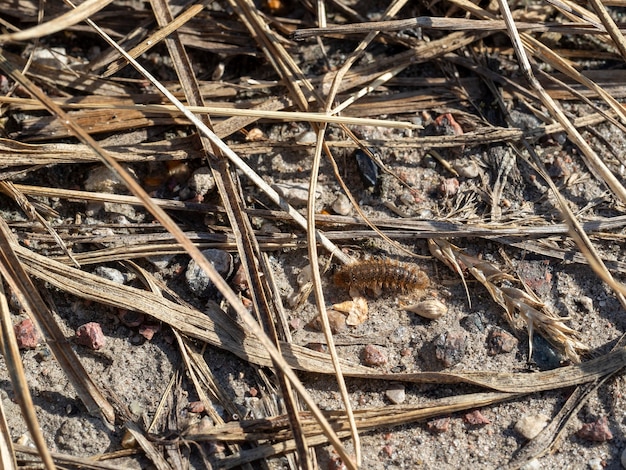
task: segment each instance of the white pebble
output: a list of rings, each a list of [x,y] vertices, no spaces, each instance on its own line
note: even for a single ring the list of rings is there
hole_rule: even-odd
[[[528,415],[523,417],[516,423],[514,427],[515,431],[523,436],[528,439],[532,439],[540,433],[544,429],[548,422],[550,418],[548,416],[541,414],[535,415]]]
[[[316,133],[311,131],[305,131],[298,135],[296,138],[297,143],[302,143],[300,144],[309,143],[316,143],[317,139]]]
[[[58,68],[62,65],[68,65],[68,59],[66,49],[62,47],[51,47],[49,48],[38,48],[34,50],[33,55],[33,60],[41,64],[49,67]]]
[[[352,210],[352,206],[350,201],[348,197],[343,194],[339,194],[333,203],[332,208],[334,212],[340,215],[344,215],[345,216],[350,214]]]
[[[538,459],[533,459],[529,461],[526,464],[521,467],[520,466],[520,470],[539,470],[541,469],[541,465]]]
[[[590,469],[591,470],[602,470],[605,468],[602,464],[602,459],[597,457],[595,457],[590,459],[587,463]]]
[[[396,404],[400,404],[404,402],[406,398],[405,387],[401,383],[397,385],[393,385],[388,389],[386,390],[385,394],[391,403]]]

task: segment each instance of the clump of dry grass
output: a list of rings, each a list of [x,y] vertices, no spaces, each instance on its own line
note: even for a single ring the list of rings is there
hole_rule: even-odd
[[[439,239],[429,239],[429,245],[430,251],[434,257],[440,260],[462,277],[467,292],[468,300],[471,306],[471,298],[464,279],[466,270],[487,289],[493,300],[505,310],[505,317],[511,326],[520,331],[520,322],[526,325],[529,338],[529,360],[532,360],[532,340],[533,334],[536,330],[546,339],[557,346],[572,362],[576,363],[580,362],[579,353],[588,351],[589,347],[579,340],[580,333],[567,326],[565,322],[568,318],[560,316],[553,311],[533,293],[523,281],[503,271],[493,264],[465,253],[459,248],[445,240]],[[523,290],[515,286],[520,285]]]

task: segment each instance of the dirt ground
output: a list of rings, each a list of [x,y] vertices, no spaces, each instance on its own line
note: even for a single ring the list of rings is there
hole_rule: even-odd
[[[319,226],[351,256],[364,259],[384,257],[414,263],[429,275],[430,285],[419,297],[443,301],[448,313],[433,321],[402,309],[405,299],[396,293],[366,294],[370,314],[363,323],[345,328],[334,337],[340,357],[388,373],[481,371],[533,373],[571,364],[559,349],[535,334],[530,361],[527,331],[514,331],[483,285],[467,276],[469,299],[459,276],[430,255],[426,237],[417,233],[396,236],[403,248],[419,256],[413,259],[374,235],[345,238],[342,231],[367,228],[334,216],[357,216],[355,209],[335,206],[342,191],[327,160],[322,161],[316,209],[324,221]],[[374,147],[387,172],[366,161],[360,167],[352,149],[337,147],[335,155],[342,177],[368,218],[487,225],[497,214],[497,227],[544,226],[561,223],[561,216],[548,187],[528,163],[502,143],[440,149],[436,157],[429,149],[392,146],[415,137],[453,132],[437,119],[450,113],[466,133],[473,129],[458,102],[414,114],[411,119],[424,127],[422,131],[361,127],[351,129]],[[199,399],[186,373],[174,335],[164,324],[149,341],[139,331],[144,321],[124,323],[124,311],[82,300],[43,283],[36,285],[50,294],[56,318],[90,376],[126,406],[136,422],[148,427],[172,379],[183,392],[168,402],[170,421],[158,423],[163,435],[198,424],[205,414],[187,406]],[[540,414],[552,419],[574,390],[570,387],[528,395],[479,409],[479,424],[468,411],[442,414],[443,421],[429,419],[362,433],[363,469],[499,468],[507,464],[528,440],[515,427],[521,420],[541,421]],[[562,232],[545,236],[460,237],[449,240],[469,253],[523,279],[544,303],[563,317],[590,351],[582,355],[583,362],[609,352],[626,329],[623,309],[611,289],[601,282],[588,265],[572,257],[576,245]],[[22,358],[38,419],[50,450],[85,458],[122,450],[124,424],[111,425],[89,415],[46,345],[41,342],[36,348],[22,350]],[[526,466],[530,469],[626,469],[626,379],[620,372],[594,390],[566,430],[555,451]],[[317,311],[313,296],[295,303],[300,286],[297,279],[309,263],[303,232],[284,219],[262,211],[274,208],[263,193],[240,175],[247,205],[257,210],[251,220],[259,235],[294,234],[298,243],[283,249],[265,249],[295,343],[324,350],[324,335],[313,326]],[[618,220],[625,208],[587,168],[575,146],[560,132],[531,143],[577,216],[583,221]],[[270,185],[282,185],[287,197],[304,214],[304,206],[292,189],[307,186],[313,146],[305,144],[309,124],[264,122],[255,124],[265,141],[291,144],[246,153],[246,162]],[[214,410],[227,420],[267,417],[277,396],[266,380],[272,372],[252,365],[223,350],[208,345],[203,354],[217,383],[240,412],[232,417],[217,403]],[[141,231],[163,232],[142,209],[33,197],[59,213],[50,219],[69,241],[71,234],[104,233],[122,238]],[[435,399],[484,390],[464,385],[419,384],[347,379],[353,409],[421,404]],[[200,311],[210,302],[223,300],[216,291],[198,295],[184,278],[190,257],[181,254],[135,261]],[[82,189],[99,164],[52,165],[12,178],[19,184]],[[613,171],[623,180],[622,154],[626,144],[623,133],[606,123],[583,133],[605,158]],[[36,251],[57,256],[52,242],[39,240],[27,218],[9,197],[0,195],[0,211],[21,242]],[[0,395],[13,441],[32,446],[4,362],[0,357]],[[623,228],[598,230],[592,240],[617,277],[623,277]],[[335,378],[310,373],[298,374],[322,411],[342,408]],[[202,453],[219,469],[224,447],[214,442],[178,447],[193,468],[205,468]],[[175,218],[186,230],[207,233],[224,224],[225,216],[218,211],[208,214],[175,213]],[[86,322],[99,322],[107,342],[97,352],[77,343],[74,330]],[[408,68],[393,93],[414,91],[409,81],[443,76],[447,69],[430,64]],[[350,300],[350,293],[333,284],[332,277],[340,265],[332,259],[323,278],[327,306]],[[193,171],[205,165],[199,160],[191,160],[181,181],[162,181],[159,196],[179,198]],[[109,464],[117,468],[152,468],[152,462],[132,448]],[[585,424],[597,422],[605,417],[610,434],[597,442],[579,432]],[[441,361],[437,345],[453,334],[461,340],[450,364]],[[143,182],[152,174],[168,171],[164,163],[132,163],[131,167]],[[336,456],[330,446],[317,446],[315,452],[320,468],[336,468]],[[167,136],[185,137],[193,131],[187,127],[154,126],[152,138]],[[318,48],[309,43],[300,52],[310,74],[320,64]],[[329,41],[330,63],[339,62],[355,43]],[[512,345],[509,351],[491,351],[490,335],[503,331]],[[127,264],[113,262],[105,264],[121,272],[127,285],[140,286]],[[533,115],[520,101],[512,101],[517,122],[536,122]],[[286,457],[252,463],[253,468],[289,468]],[[520,244],[538,240],[548,249],[563,249],[563,259],[535,251],[538,245]],[[565,105],[573,117],[587,116],[593,111],[584,104]],[[242,132],[225,140],[235,148],[250,142]],[[327,141],[345,141],[345,134],[334,126],[327,134]],[[493,209],[493,190],[499,180],[503,188],[497,209]],[[14,323],[26,317],[15,300],[11,304]],[[206,204],[220,204],[214,188],[203,197]],[[484,105],[493,97],[486,89],[475,101]],[[71,246],[77,252],[96,248],[78,241]],[[368,60],[375,60],[385,46],[376,44]],[[363,352],[371,347],[381,359],[377,363]],[[17,128],[4,136],[27,140]],[[369,1],[367,11],[380,12],[381,6]],[[328,253],[320,252],[322,266],[327,266]],[[228,65],[224,81],[235,75]],[[159,62],[163,75],[173,71]],[[10,116],[17,124],[27,116]],[[93,273],[96,265],[82,268]],[[257,66],[268,74],[265,64]]]

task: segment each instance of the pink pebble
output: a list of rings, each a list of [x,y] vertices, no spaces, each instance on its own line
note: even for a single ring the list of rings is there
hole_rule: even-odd
[[[32,349],[36,348],[40,340],[39,334],[33,323],[31,319],[25,319],[13,326],[16,337],[19,349]]]
[[[153,338],[154,334],[161,330],[161,326],[158,324],[142,324],[139,328],[138,332],[142,336],[148,341],[149,341]]]
[[[77,343],[86,346],[91,349],[96,350],[101,349],[105,344],[105,337],[102,331],[99,323],[94,322],[90,322],[80,326],[76,331],[76,339]]]

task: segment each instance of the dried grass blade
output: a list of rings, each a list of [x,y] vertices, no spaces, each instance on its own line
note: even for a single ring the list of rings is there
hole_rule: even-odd
[[[161,26],[157,31],[147,37],[138,45],[128,51],[128,55],[135,59],[155,46],[190,20],[197,15],[204,9],[204,5],[201,4],[192,5],[187,9],[166,24]],[[102,75],[104,77],[110,77],[129,64],[125,58],[120,58],[115,61],[111,62],[105,71]]]
[[[257,339],[247,334],[227,315],[216,306],[209,303],[207,312],[200,312],[148,292],[115,283],[86,272],[82,272],[34,253],[22,247],[14,246],[28,271],[35,276],[71,294],[100,303],[117,307],[130,307],[166,323],[188,335],[230,352],[252,363],[264,366],[272,365],[269,355]],[[342,360],[341,366],[345,375],[369,379],[402,381],[420,383],[467,383],[500,391],[527,393],[571,386],[597,379],[626,365],[626,347],[585,363],[532,374],[517,374],[482,372],[444,373],[430,372],[411,374],[381,374],[369,368]],[[328,374],[334,372],[327,354],[318,353],[307,348],[285,343],[281,345],[285,359],[292,367],[311,372]]]
[[[64,122],[80,140],[89,145],[134,194],[141,199],[145,206],[177,240],[185,248],[187,252],[207,274],[213,283],[237,312],[260,342],[267,353],[284,371],[309,407],[320,420],[320,424],[325,430],[329,439],[346,462],[350,461],[349,456],[304,387],[283,357],[221,276],[196,247],[191,242],[182,231],[162,209],[153,203],[149,196],[118,162],[113,159],[81,128],[74,123],[69,116],[46,96],[43,92],[12,66],[4,56],[0,55],[0,67],[26,88]],[[126,56],[129,61],[136,68],[191,120],[205,136],[209,137],[232,161],[232,155],[240,160],[204,123],[191,113],[159,82],[155,79],[131,57]],[[89,19],[88,24],[124,56],[125,53],[105,32]],[[302,221],[302,216],[290,206],[286,205],[289,211],[298,215],[293,217]],[[339,251],[338,256],[346,257],[328,240],[325,245],[332,246],[331,251]],[[275,191],[271,190],[276,201],[283,201]],[[259,180],[258,176],[250,170],[247,175]],[[266,184],[262,183],[264,187],[269,188]],[[324,241],[320,233],[320,238]]]
[[[377,21],[339,25],[333,25],[317,28],[310,28],[297,30],[292,33],[292,39],[297,41],[316,36],[344,34],[359,34],[377,32],[388,32],[416,28],[456,31],[497,31],[506,30],[506,23],[501,20],[481,20],[457,18],[431,17],[417,17],[408,19]],[[575,24],[521,22],[516,23],[519,30],[537,32],[557,31],[562,32],[565,28],[569,32],[575,31],[582,34],[605,32],[591,27],[581,27]]]
[[[2,246],[3,274],[20,300],[21,303],[44,333],[50,349],[90,414],[97,416],[102,415],[110,423],[114,422],[115,416],[113,408],[93,381],[68,343],[63,333],[51,314],[47,306],[25,271],[13,248],[11,233],[4,219],[0,218],[0,242]]]
[[[6,413],[1,400],[0,403],[0,468],[8,470],[17,470],[18,468],[10,431],[6,419]],[[0,294],[0,309],[3,309],[7,299],[2,291]],[[0,335],[0,352],[4,349],[2,346],[2,335]]]
[[[78,457],[66,454],[55,452],[51,453],[51,454],[55,462],[64,467],[61,468],[76,468],[94,470],[130,470],[130,468],[121,466],[118,464],[110,464],[99,462],[83,456]],[[15,448],[17,452],[28,455],[32,455],[38,457],[37,450],[29,446],[16,444]],[[25,467],[29,469],[33,467]],[[25,468],[24,466],[19,468]]]
[[[134,422],[126,422],[125,425],[126,429],[130,432],[140,446],[144,451],[148,457],[158,470],[173,470],[173,469],[161,454],[155,447],[152,442],[145,437],[143,432]]]
[[[35,220],[40,223],[53,238],[57,244],[63,251],[77,268],[80,268],[80,265],[63,240],[54,228],[39,212],[11,181],[0,181],[0,191],[11,197],[26,214],[31,220]]]
[[[0,35],[0,43],[11,41],[25,41],[31,39],[40,38],[66,29],[88,18],[101,10],[114,0],[87,0],[79,6],[65,13],[54,19],[26,30],[13,33],[5,34]]]
[[[244,271],[248,280],[255,310],[264,323],[279,350],[280,346],[273,316],[274,310],[268,286],[257,267],[265,265],[260,263],[260,250],[250,221],[243,209],[242,192],[233,179],[227,161],[219,149],[207,137],[203,136],[201,142],[206,155],[206,159],[210,164],[223,203],[229,218]],[[184,48],[177,35],[166,39],[166,44],[173,60],[182,87],[189,104],[196,106],[205,105],[189,59]],[[307,470],[312,465],[308,458],[307,447],[299,422],[294,394],[291,386],[278,364],[275,364],[275,370],[298,446],[298,454],[301,466]],[[162,0],[152,0],[151,4],[158,22],[163,27],[165,23],[171,21],[172,17],[168,4]],[[209,115],[200,116],[206,125],[212,127]],[[215,154],[217,161],[212,161],[211,153]]]
[[[15,335],[12,325],[8,304],[2,283],[0,283],[0,321],[2,354],[5,359],[10,380],[24,419],[40,456],[47,469],[54,469],[55,467],[41,430],[35,413],[35,409],[28,386]],[[10,253],[7,257],[6,248],[11,253],[4,232],[0,229],[0,273],[15,292],[20,300],[25,300],[23,291],[19,291],[20,285],[18,279],[19,275],[11,263]],[[6,457],[3,444],[3,459],[10,459],[11,455]],[[8,447],[11,448],[11,438],[8,434]],[[21,304],[28,310],[26,303]],[[15,458],[13,453],[13,463]]]
[[[615,45],[620,52],[623,59],[626,60],[626,42],[622,31],[618,27],[615,22],[611,17],[606,8],[600,0],[589,0],[596,13],[600,19],[606,30],[612,38]]]

